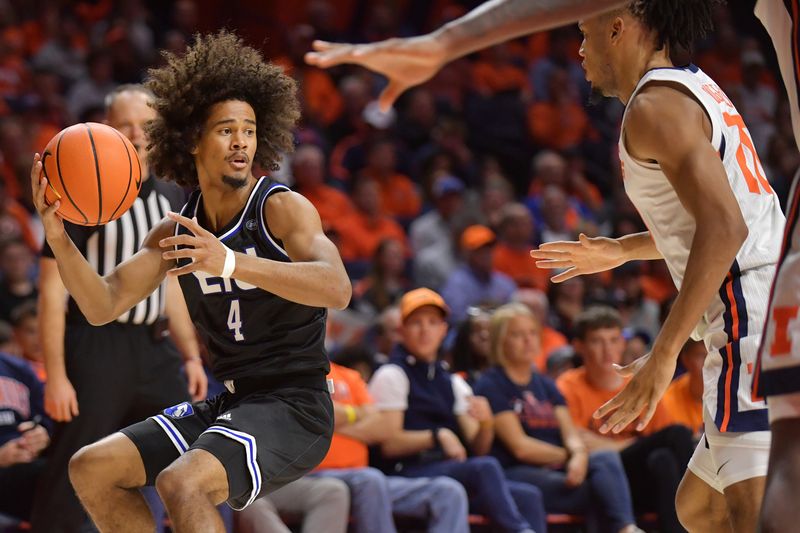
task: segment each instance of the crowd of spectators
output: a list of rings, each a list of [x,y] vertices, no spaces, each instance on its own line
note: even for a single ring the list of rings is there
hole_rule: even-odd
[[[79,121],[102,121],[104,96],[119,84],[140,82],[165,49],[179,54],[197,31],[214,30],[222,19],[295,77],[304,114],[296,131],[296,146],[273,176],[306,196],[318,209],[327,235],[337,244],[354,285],[350,308],[330,314],[327,345],[334,368],[337,436],[330,454],[316,473],[256,504],[238,519],[239,531],[280,531],[281,517],[302,521],[304,530],[391,531],[392,514],[428,521],[431,531],[467,531],[467,508],[507,531],[543,530],[547,514],[561,513],[585,517],[610,531],[631,531],[636,518],[654,511],[661,531],[681,531],[674,514],[674,492],[700,430],[703,344],[688,342],[680,356],[679,374],[647,430],[608,437],[599,435],[590,414],[625,384],[610,365],[633,360],[649,351],[675,290],[663,262],[629,263],[616,270],[554,285],[528,254],[541,242],[576,239],[580,233],[614,237],[646,229],[623,192],[616,146],[623,107],[617,101],[591,99],[578,58],[579,34],[572,26],[513,41],[452,62],[428,83],[405,94],[391,112],[382,113],[375,102],[385,80],[363,69],[345,66],[326,71],[303,64],[313,39],[364,41],[422,33],[462,14],[479,2],[464,0],[300,0],[277,2],[219,1],[0,0],[0,477],[2,514],[11,520],[25,519],[36,474],[47,455],[47,422],[41,398],[44,373],[38,341],[36,259],[44,236],[30,197],[29,171],[32,158],[58,130]],[[718,8],[715,33],[698,46],[693,60],[720,84],[745,118],[769,180],[784,205],[791,179],[800,166],[783,89],[776,81],[773,59],[754,25],[740,24],[737,7]]]

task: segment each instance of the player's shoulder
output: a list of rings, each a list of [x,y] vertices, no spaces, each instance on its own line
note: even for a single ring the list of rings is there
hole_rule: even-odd
[[[686,113],[695,113],[702,112],[701,106],[697,99],[686,85],[671,80],[652,80],[645,85],[631,98],[626,111],[626,125],[641,125],[651,128],[655,122],[664,120],[670,123],[681,123],[687,117]]]

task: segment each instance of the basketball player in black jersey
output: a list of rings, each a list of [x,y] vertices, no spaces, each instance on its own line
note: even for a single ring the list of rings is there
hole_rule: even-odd
[[[100,531],[152,531],[155,524],[137,488],[154,483],[168,510],[175,532],[225,531],[215,506],[224,501],[236,509],[312,470],[327,453],[333,428],[332,405],[325,381],[329,366],[323,348],[326,308],[344,308],[350,300],[351,286],[335,246],[325,237],[317,212],[305,198],[252,173],[253,162],[272,169],[281,153],[292,149],[292,129],[299,114],[293,81],[230,33],[197,37],[196,44],[180,57],[166,55],[167,65],[151,72],[147,85],[155,94],[158,117],[147,129],[151,144],[148,158],[155,173],[182,184],[200,186],[180,214],[172,213],[150,232],[139,252],[103,278],[96,274],[71,242],[56,212],[58,205],[46,206],[40,156],[35,156],[31,177],[37,207],[65,285],[91,324],[102,324],[114,318],[149,294],[167,275],[178,276],[192,316],[209,344],[215,376],[226,384],[227,392],[206,402],[179,404],[80,450],[70,462],[70,477],[77,493]]]

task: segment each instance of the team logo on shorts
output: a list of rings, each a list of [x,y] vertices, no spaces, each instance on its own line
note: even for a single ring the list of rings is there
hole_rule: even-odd
[[[180,419],[195,414],[192,405],[188,402],[183,402],[183,403],[170,407],[164,410],[164,414],[171,418],[176,419]]]

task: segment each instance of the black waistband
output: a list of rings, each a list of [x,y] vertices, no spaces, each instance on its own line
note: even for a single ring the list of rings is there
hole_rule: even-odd
[[[276,376],[263,376],[245,377],[232,380],[234,388],[234,394],[238,395],[249,394],[255,392],[266,392],[288,388],[310,388],[328,392],[327,380],[326,376],[321,372],[315,372],[313,373],[291,374]]]

